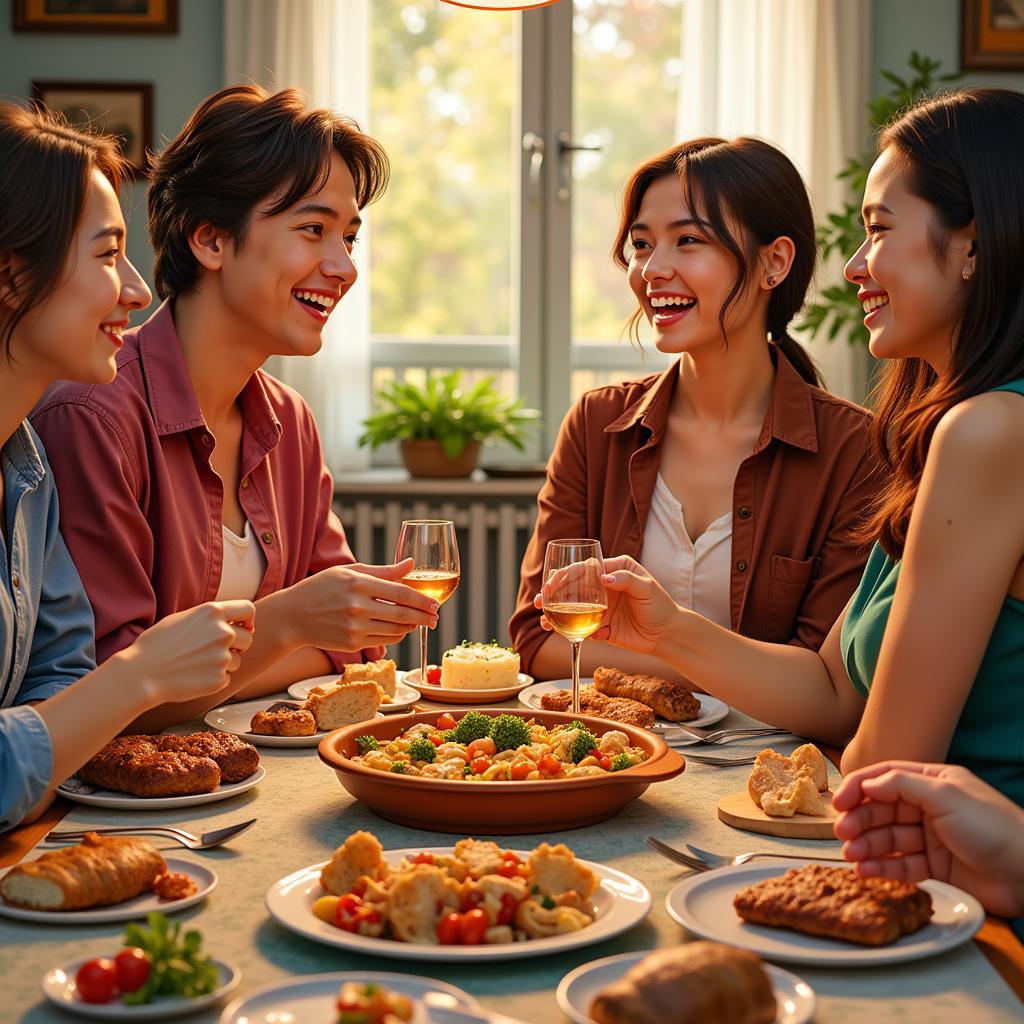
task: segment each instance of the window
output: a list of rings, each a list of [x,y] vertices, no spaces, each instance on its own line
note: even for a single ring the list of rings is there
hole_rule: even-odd
[[[648,345],[642,355],[622,334],[634,306],[626,282],[610,256],[622,183],[637,161],[673,143],[681,70],[682,0],[574,0],[524,14],[475,11],[425,0],[403,2],[372,5],[370,129],[390,153],[393,171],[387,200],[375,209],[371,290],[371,361],[375,388],[392,375],[420,381],[429,373],[461,366],[470,382],[490,372],[509,395],[518,393],[544,413],[544,429],[527,456],[534,460],[547,453],[569,403],[587,388],[656,371],[667,361]]]

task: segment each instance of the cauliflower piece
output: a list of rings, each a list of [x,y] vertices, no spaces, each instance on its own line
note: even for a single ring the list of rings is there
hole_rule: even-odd
[[[502,849],[492,841],[479,841],[469,838],[456,842],[454,855],[466,864],[470,878],[479,879],[488,874],[497,874],[502,862]]]
[[[581,766],[577,765],[568,769],[565,774],[567,778],[588,776],[597,775],[602,775],[606,774],[603,769],[595,765]]]
[[[619,730],[613,730],[606,733],[600,738],[599,745],[599,750],[603,753],[609,756],[619,753],[625,752],[629,746],[629,741],[627,736]]]
[[[371,751],[362,759],[367,766],[371,768],[383,771],[390,771],[393,761],[387,754],[380,750]]]
[[[426,778],[460,779],[464,777],[463,769],[464,763],[460,761],[447,761],[442,763],[432,763],[424,764],[419,770],[419,776]]]
[[[553,847],[546,842],[539,845],[531,854],[528,861],[532,879],[542,894],[555,897],[568,892],[575,892],[584,900],[589,899],[597,889],[598,879],[592,870],[579,862],[569,848],[564,843]]]
[[[348,837],[334,853],[331,859],[321,872],[320,883],[330,894],[340,896],[350,892],[361,876],[366,876],[371,879],[382,879],[388,875],[388,866],[382,855],[383,851],[379,840],[373,835],[364,831],[357,831]]]
[[[404,874],[396,880],[389,893],[388,912],[395,937],[402,941],[418,944],[437,944],[436,925],[449,906],[455,905],[443,869],[432,865],[416,865],[413,870]]]

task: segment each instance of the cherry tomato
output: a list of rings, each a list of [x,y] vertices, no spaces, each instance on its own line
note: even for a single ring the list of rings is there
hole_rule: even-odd
[[[436,727],[440,730],[445,730],[455,728],[456,724],[456,719],[449,713],[443,713],[436,721]]]
[[[516,865],[522,862],[520,858],[513,850],[504,850],[501,855],[501,859],[504,861],[509,861]]]
[[[436,862],[433,853],[421,852],[415,855],[412,859],[412,864],[423,864],[432,865]]]
[[[476,945],[482,943],[489,924],[487,914],[480,908],[469,911],[461,917],[459,932],[462,945]]]
[[[473,740],[467,747],[467,753],[469,757],[484,755],[493,757],[496,753],[496,746],[494,740],[488,736],[480,739]]]
[[[427,668],[426,680],[429,685],[440,685],[441,679],[441,668],[438,666],[431,666]]]
[[[335,912],[335,925],[343,930],[350,932],[356,932],[358,927],[358,913],[364,904],[360,896],[350,892],[339,899]]]
[[[149,976],[151,968],[151,964],[147,955],[143,950],[136,947],[128,947],[119,952],[115,958],[118,989],[123,993],[135,992],[145,983]]]
[[[86,962],[78,970],[75,981],[78,994],[83,1002],[98,1004],[110,1002],[117,990],[117,969],[115,963],[107,958],[98,958]]]
[[[543,755],[538,762],[538,768],[542,774],[553,776],[561,773],[562,769],[562,764],[558,759],[551,755]]]
[[[595,748],[590,751],[590,756],[594,757],[600,767],[604,770],[609,770],[611,762],[609,758],[602,752],[596,748]]]
[[[484,897],[482,892],[476,890],[468,893],[463,899],[460,905],[460,910],[464,913],[479,906],[483,902]]]
[[[487,770],[490,767],[491,763],[486,757],[478,757],[473,759],[470,765],[471,770],[476,774],[481,774]]]
[[[459,943],[463,915],[453,912],[443,916],[437,926],[437,932],[438,942],[443,945],[454,945]]]
[[[512,893],[504,893],[501,898],[501,908],[497,917],[497,924],[502,925],[510,924],[514,921],[519,902]]]
[[[525,780],[535,767],[532,762],[526,760],[514,762],[511,767],[511,778],[515,781],[520,781]]]

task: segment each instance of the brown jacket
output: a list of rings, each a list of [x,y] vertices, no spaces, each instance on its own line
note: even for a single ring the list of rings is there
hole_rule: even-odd
[[[771,346],[776,369],[772,395],[758,443],[739,469],[734,483],[731,592],[732,629],[763,641],[794,643],[817,651],[858,583],[869,551],[851,540],[848,533],[877,491],[882,478],[869,436],[870,415],[866,410],[805,382],[784,356]],[[605,556],[626,555],[638,558],[660,461],[660,447],[678,376],[677,362],[659,375],[588,391],[565,417],[548,466],[547,479],[539,494],[537,524],[524,558],[518,601],[508,629],[527,673],[545,636],[531,600],[541,588],[545,547],[549,540],[564,537],[599,538]]]

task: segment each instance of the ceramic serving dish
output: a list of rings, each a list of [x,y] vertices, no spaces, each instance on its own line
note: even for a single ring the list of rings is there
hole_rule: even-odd
[[[650,784],[674,778],[684,770],[685,759],[660,738],[646,730],[591,717],[556,712],[485,708],[478,711],[492,717],[507,713],[551,727],[579,719],[598,737],[615,728],[628,736],[630,745],[643,748],[650,755],[642,764],[614,773],[567,779],[487,782],[410,777],[369,768],[350,759],[357,754],[356,736],[371,734],[381,741],[389,740],[418,723],[433,724],[445,711],[432,711],[355,724],[332,732],[322,740],[317,750],[322,761],[335,770],[341,786],[381,817],[409,827],[456,834],[531,834],[583,827],[607,819],[644,793]]]

